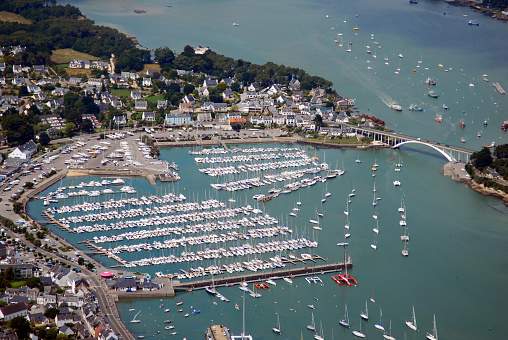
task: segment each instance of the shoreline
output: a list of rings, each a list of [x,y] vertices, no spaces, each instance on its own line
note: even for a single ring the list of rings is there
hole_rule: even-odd
[[[464,184],[472,190],[485,196],[490,196],[502,201],[503,204],[508,207],[508,194],[500,190],[497,190],[493,188],[487,187],[474,181],[474,179],[469,178],[465,176],[467,172],[460,170],[457,173],[457,169],[456,164],[466,164],[464,163],[448,163],[444,165],[444,176],[449,176],[453,180]]]

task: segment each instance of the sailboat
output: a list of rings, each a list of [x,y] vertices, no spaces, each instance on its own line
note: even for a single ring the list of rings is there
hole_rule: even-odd
[[[356,330],[351,333],[357,337],[362,338],[366,338],[365,334],[362,331],[362,320],[360,320],[360,330]]]
[[[281,334],[280,325],[279,315],[276,312],[277,318],[277,326],[272,328],[272,331],[277,334]]]
[[[327,183],[325,187],[326,192],[325,193],[325,197],[328,197],[332,195],[327,189]]]
[[[309,325],[307,325],[307,329],[308,329],[315,332],[316,331],[314,317],[313,313],[310,315],[312,315],[311,324]]]
[[[435,314],[434,313],[433,330],[433,334],[427,333],[426,338],[430,340],[438,340],[437,330]]]
[[[385,329],[383,323],[382,313],[382,309],[380,307],[380,322],[377,324],[375,324],[375,327],[380,330],[384,331]]]
[[[404,244],[404,248],[401,252],[402,256],[407,257],[409,254],[407,247],[407,242],[405,239]]]
[[[142,322],[138,319],[135,318],[140,314],[141,310],[139,310],[134,317],[130,322],[133,323],[139,323]]]
[[[234,340],[253,340],[253,337],[250,335],[245,335],[245,292],[244,290],[243,297],[243,304],[242,323],[242,332],[241,336],[232,336],[231,339]],[[236,309],[237,305],[237,303],[235,306]]]
[[[383,334],[383,338],[389,340],[396,340],[395,337],[394,338],[391,334],[391,319],[390,322],[389,334],[385,333]]]
[[[347,202],[347,206],[345,211],[344,212],[345,215],[348,216],[349,216],[349,198],[348,196]]]
[[[378,220],[376,217],[376,226],[377,227],[373,228],[373,232],[377,234],[379,234],[379,231]]]
[[[339,324],[344,327],[348,328],[350,327],[348,314],[347,305],[346,303],[345,306],[345,314],[343,319],[339,321]]]
[[[212,286],[206,286],[205,288],[206,292],[212,295],[216,295],[217,294],[217,290],[216,292],[213,276],[212,274]]]
[[[361,312],[361,314],[360,315],[363,320],[367,321],[369,320],[368,313],[368,308],[367,299],[366,301],[366,305],[365,312]]]
[[[374,234],[374,240],[372,244],[371,242],[371,248],[375,250],[377,250],[377,247],[376,234]]]
[[[324,335],[322,326],[322,322],[320,320],[320,334],[315,334],[314,337],[315,340],[324,340]]]
[[[406,321],[406,325],[413,330],[417,331],[417,326],[414,307],[413,305],[413,312],[412,321]]]
[[[354,161],[357,163],[361,163],[361,161],[358,153],[358,158]]]

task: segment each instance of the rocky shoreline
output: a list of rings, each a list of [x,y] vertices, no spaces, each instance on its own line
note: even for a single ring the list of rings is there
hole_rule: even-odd
[[[486,187],[482,184],[477,184],[474,180],[470,179],[465,180],[463,179],[457,180],[467,185],[468,187],[481,194],[485,196],[489,196],[494,197],[503,201],[503,204],[508,207],[508,194],[500,190],[496,190],[492,188],[488,187]]]

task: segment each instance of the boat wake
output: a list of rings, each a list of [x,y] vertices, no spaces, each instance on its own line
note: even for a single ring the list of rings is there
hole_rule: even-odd
[[[381,93],[377,95],[386,106],[391,107],[394,102],[394,101],[390,96],[386,94],[381,94]]]

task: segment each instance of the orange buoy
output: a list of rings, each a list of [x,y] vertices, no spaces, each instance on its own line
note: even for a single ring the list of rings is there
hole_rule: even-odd
[[[413,72],[416,72],[416,69],[413,69]]]

